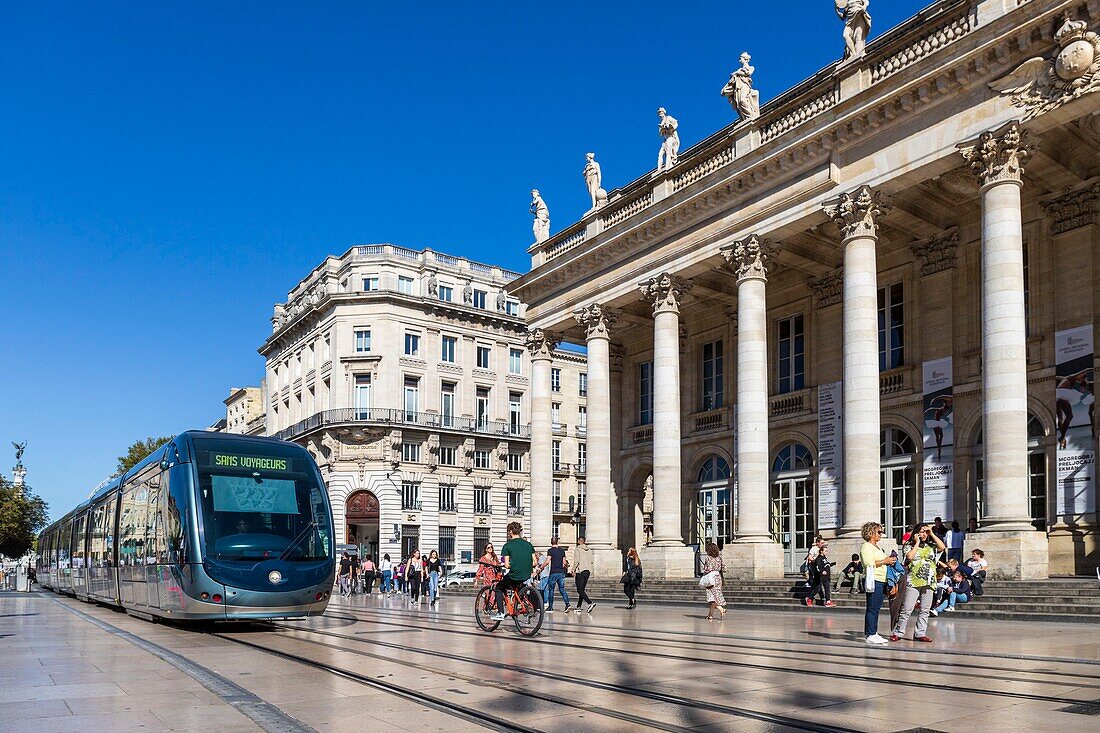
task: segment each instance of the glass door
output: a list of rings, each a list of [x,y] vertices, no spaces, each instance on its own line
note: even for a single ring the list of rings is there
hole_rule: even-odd
[[[726,486],[719,488],[706,488],[699,490],[697,497],[698,501],[697,520],[697,536],[700,546],[700,550],[704,551],[706,543],[711,542],[722,548],[728,539],[730,531],[730,522],[729,490]]]
[[[816,528],[815,500],[812,479],[804,477],[777,480],[772,485],[770,507],[771,533],[774,540],[782,545],[784,550],[784,572],[796,574],[812,543]]]
[[[888,466],[880,469],[880,520],[886,531],[887,536],[892,537],[900,545],[907,527],[916,521],[917,514],[915,485],[912,466]]]

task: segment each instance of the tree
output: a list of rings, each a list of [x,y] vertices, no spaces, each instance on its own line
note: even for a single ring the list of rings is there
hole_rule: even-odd
[[[48,507],[45,501],[31,491],[27,486],[18,487],[0,475],[0,556],[18,558],[23,556],[34,547],[37,534],[49,521]]]
[[[120,476],[132,468],[157,449],[170,441],[172,437],[149,437],[144,440],[138,440],[129,447],[126,455],[118,457],[116,470],[112,477]]]

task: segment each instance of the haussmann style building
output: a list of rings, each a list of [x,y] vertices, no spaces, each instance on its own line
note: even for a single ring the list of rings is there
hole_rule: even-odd
[[[966,542],[985,551],[993,577],[1027,578],[1094,573],[1099,562],[1093,383],[1100,285],[1100,1],[944,0],[848,54],[789,91],[753,110],[747,57],[729,95],[742,118],[678,155],[674,163],[599,197],[585,217],[531,246],[532,270],[506,287],[525,303],[532,344],[532,528],[536,545],[548,540],[554,519],[552,350],[560,340],[587,346],[586,535],[611,576],[627,546],[638,546],[649,575],[689,576],[699,543],[717,541],[734,576],[765,579],[796,571],[815,532],[832,538],[834,560],[857,550],[862,523],[880,520],[896,541],[907,525],[939,516],[980,527]]]
[[[507,523],[515,518],[526,524],[530,505],[529,475],[531,366],[522,304],[503,289],[518,273],[430,250],[416,251],[390,244],[355,245],[342,255],[328,257],[290,291],[287,302],[275,305],[272,334],[259,351],[267,359],[264,386],[267,435],[303,444],[315,458],[329,487],[337,539],[377,558],[386,552],[395,560],[416,550],[438,549],[443,559],[461,562],[480,557],[489,540],[502,547]],[[559,389],[573,390],[557,399],[563,410],[554,438],[558,460],[554,482],[564,493],[555,526],[568,538],[583,526],[584,448],[584,355],[561,350],[551,356]]]

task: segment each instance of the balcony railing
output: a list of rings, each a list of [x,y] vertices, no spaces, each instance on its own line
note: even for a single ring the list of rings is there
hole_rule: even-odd
[[[884,395],[897,393],[907,391],[906,378],[909,371],[908,367],[900,367],[880,374],[880,394]]]
[[[726,428],[729,422],[729,412],[725,407],[698,413],[691,416],[692,422],[692,432],[701,432]]]
[[[633,444],[640,444],[650,442],[653,440],[653,428],[652,424],[649,424],[636,427],[631,430],[631,439]]]
[[[402,504],[402,511],[422,511],[422,501],[409,501],[403,499]]]
[[[521,517],[525,515],[524,507],[520,506],[509,506],[507,510],[508,516]]]
[[[798,392],[776,395],[771,397],[769,401],[769,417],[781,417],[801,413],[807,409],[807,402],[808,390],[802,390]]]
[[[516,425],[506,421],[491,421],[465,417],[444,416],[437,413],[418,412],[386,408],[340,408],[317,413],[276,433],[272,437],[288,440],[329,425],[363,423],[398,426],[403,425],[432,429],[444,429],[486,435],[530,439],[530,425]]]
[[[474,514],[481,515],[491,515],[493,512],[492,506],[488,505],[475,505]]]
[[[581,463],[572,464],[572,468],[573,472],[577,475],[582,475],[586,474],[586,462],[579,462]]]
[[[453,513],[457,512],[457,504],[453,503],[440,503],[438,512]]]

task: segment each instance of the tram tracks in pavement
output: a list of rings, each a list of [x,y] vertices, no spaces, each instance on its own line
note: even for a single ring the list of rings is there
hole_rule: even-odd
[[[677,661],[797,675],[803,674],[804,668],[786,669],[764,664],[723,659],[713,659],[697,656],[688,656],[632,649],[617,649],[580,644],[555,638],[520,639],[526,643],[545,644],[555,647],[582,650],[589,653],[632,654],[641,653],[648,657]],[[940,663],[935,669],[927,670],[895,665],[888,669],[895,675],[888,680],[870,675],[862,675],[814,668],[814,676],[827,677],[848,681],[888,685],[909,681],[922,687],[952,693],[959,693],[959,684],[947,684],[924,680],[901,680],[896,675],[909,673],[941,675],[952,669],[955,665]],[[1093,702],[1092,700],[1014,691],[980,689],[967,692],[987,697],[999,697],[1071,705]],[[406,645],[391,643],[307,627],[289,627],[299,630],[307,630],[337,637],[401,649],[417,650],[430,654],[434,652]],[[1097,687],[1093,685],[1039,680],[1027,680],[976,674],[969,675],[984,681],[997,680],[1005,682],[1031,684],[1061,684],[1066,687],[1081,688]],[[468,636],[484,637],[484,632],[452,628],[446,632]],[[423,630],[423,626],[405,625],[410,629]],[[340,618],[326,615],[320,618]],[[848,662],[845,666],[860,666]]]
[[[572,684],[587,689],[594,689],[676,706],[690,710],[711,712],[784,726],[813,733],[860,733],[857,729],[813,722],[776,713],[770,713],[652,690],[640,687],[560,674],[526,666],[485,660],[453,653],[426,649],[351,635],[269,621],[269,626],[298,634],[311,634],[454,661],[467,664],[512,672],[525,676]],[[405,666],[422,671],[469,681],[481,685],[488,685],[508,692],[634,723],[653,729],[684,733],[698,733],[698,724],[692,728],[592,705],[496,680],[489,680],[394,657],[321,641],[305,639],[295,635],[294,639],[329,649]],[[264,646],[228,638],[287,658],[296,658],[293,654],[273,650]],[[329,664],[306,661],[324,668]]]
[[[872,659],[887,662],[898,661],[896,657],[886,655],[900,651],[929,657],[942,656],[1075,665],[1100,666],[1100,660],[1005,654],[986,652],[908,647],[876,648],[853,642],[845,644],[715,633],[701,634],[697,632],[642,628],[630,629],[630,634],[608,632],[623,631],[622,627],[588,623],[566,625],[546,624],[543,629],[550,632],[567,629],[572,633],[655,645],[654,638],[662,636],[671,637],[663,641],[664,645],[680,646],[687,644],[730,649],[749,649],[755,654],[761,651],[782,652],[785,659],[791,652],[811,656],[836,657],[866,661]],[[985,671],[998,671],[1068,677],[1079,679],[1100,680],[1100,674],[1079,673],[1044,669],[1021,670],[1017,665],[1010,667],[948,662],[929,659],[920,662],[925,664]],[[373,623],[399,625],[394,622],[373,619],[386,619],[394,609],[353,608],[341,607],[344,612],[363,615],[346,619],[369,617]],[[430,618],[435,622],[442,620],[468,632],[468,615],[433,612]],[[754,646],[760,643],[799,647],[825,648],[830,651],[821,651]],[[845,648],[860,653],[843,653],[835,650]],[[333,614],[325,614],[324,618],[341,618]],[[724,640],[733,640],[744,643],[729,643]]]

